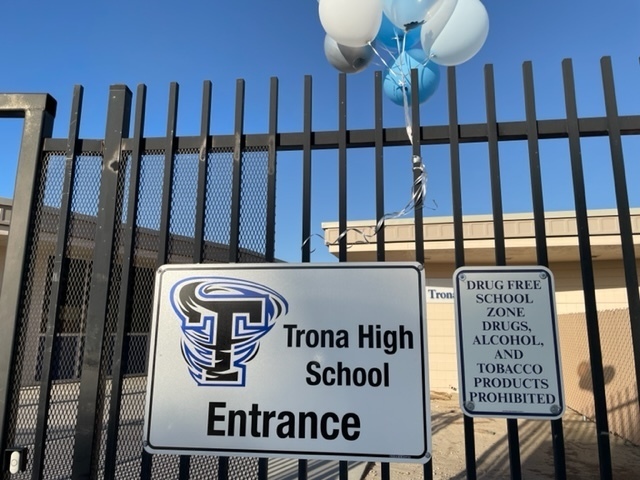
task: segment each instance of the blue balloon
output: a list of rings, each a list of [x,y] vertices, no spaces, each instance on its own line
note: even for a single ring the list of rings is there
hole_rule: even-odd
[[[383,15],[381,26],[375,40],[389,48],[400,50],[403,44],[403,37],[407,37],[404,39],[405,51],[414,47],[420,42],[420,36],[421,28],[415,28],[407,32],[395,26],[387,16]]]
[[[383,83],[383,89],[386,96],[397,105],[403,105],[405,92],[406,92],[408,103],[411,103],[411,69],[418,69],[418,82],[419,104],[423,103],[431,97],[437,89],[440,81],[440,69],[438,65],[431,61],[427,61],[427,55],[422,49],[412,49],[400,54],[386,74]]]

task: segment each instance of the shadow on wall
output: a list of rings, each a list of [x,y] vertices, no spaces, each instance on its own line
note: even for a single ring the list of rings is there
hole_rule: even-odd
[[[586,390],[593,393],[593,383],[590,365],[588,362],[584,361],[579,364],[577,371],[579,380],[578,385],[582,390]],[[612,366],[605,366],[603,370],[604,372],[604,378],[605,386],[610,383],[613,379],[615,375],[615,368]]]
[[[640,409],[636,381],[629,313],[628,309],[598,311],[598,317],[604,372],[605,388],[609,428],[610,432],[623,438],[635,445],[640,445]],[[595,419],[595,408],[585,314],[581,313],[561,315],[559,319],[560,340],[565,394],[567,406],[589,419]]]

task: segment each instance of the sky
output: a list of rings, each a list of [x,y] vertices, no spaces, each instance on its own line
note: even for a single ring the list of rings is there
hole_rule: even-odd
[[[248,0],[225,1],[59,0],[3,1],[0,7],[0,93],[49,93],[59,102],[53,137],[67,136],[73,85],[84,85],[83,116],[80,129],[81,138],[103,138],[109,85],[126,83],[133,91],[140,82],[148,85],[146,135],[164,136],[170,81],[179,82],[178,135],[198,135],[203,80],[213,81],[212,134],[232,133],[236,78],[246,79],[246,133],[267,132],[269,79],[274,76],[280,79],[280,132],[302,131],[304,75],[313,76],[313,130],[337,130],[337,71],[326,61],[323,49],[324,32],[320,23],[317,0],[282,0],[275,2]],[[474,58],[457,67],[459,118],[461,124],[485,122],[483,65],[494,64],[498,121],[524,120],[521,63],[532,60],[539,119],[564,118],[561,60],[573,58],[580,117],[605,115],[599,59],[607,54],[613,58],[619,113],[633,116],[640,112],[640,28],[640,3],[636,0],[536,0],[483,0],[491,21],[487,42]],[[298,234],[289,235],[286,228],[299,229],[299,202],[288,200],[300,195],[300,154],[279,155],[279,185],[292,185],[285,196],[279,198],[277,219],[290,227],[278,229],[277,255],[291,261],[299,257]],[[505,212],[520,212],[532,209],[528,174],[526,141],[500,145]],[[572,210],[566,140],[543,142],[540,147],[547,210]],[[486,144],[462,145],[463,213],[490,213]],[[614,208],[607,138],[583,140],[588,208]],[[337,152],[314,152],[313,233],[321,234],[321,222],[337,220]],[[371,150],[349,153],[349,219],[375,218]],[[428,178],[426,215],[451,215],[451,197],[447,146],[422,148]],[[385,67],[377,60],[365,71],[348,77],[348,129],[373,127],[373,72]],[[385,156],[387,211],[400,210],[409,199],[411,184],[410,151],[399,147]],[[0,118],[0,197],[12,197],[22,121]],[[422,125],[440,125],[448,123],[446,81],[421,108]],[[639,177],[640,140],[626,137],[623,142],[629,186]],[[383,102],[386,127],[404,126],[403,109],[388,101]],[[640,206],[640,189],[631,188],[631,206]],[[313,240],[319,259],[324,258],[322,241]]]

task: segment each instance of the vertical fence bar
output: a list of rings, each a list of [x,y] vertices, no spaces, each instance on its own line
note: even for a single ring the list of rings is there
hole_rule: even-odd
[[[376,71],[374,75],[374,120],[375,124],[374,129],[375,158],[376,218],[376,226],[381,222],[385,215],[384,196],[384,143],[382,89],[382,72]],[[385,261],[385,225],[382,223],[376,234],[376,255],[377,261]]]
[[[506,255],[504,227],[499,158],[497,123],[494,78],[492,65],[485,65],[485,90],[487,117],[489,160],[491,182],[492,202],[496,265],[501,266],[506,266]],[[511,479],[521,479],[522,475],[519,447],[518,424],[516,419],[507,419],[508,440],[511,475]]]
[[[311,244],[311,167],[312,117],[312,77],[308,75],[304,77],[303,120],[303,143],[302,148],[303,152],[302,193],[302,233],[301,262],[310,262]],[[308,472],[308,461],[301,458],[298,462],[298,478],[301,480],[306,480]]]
[[[382,91],[382,72],[376,71],[374,75],[374,120],[375,166],[376,204],[376,257],[377,261],[381,262],[385,261],[385,227],[383,219],[385,215],[384,198],[384,141]],[[390,464],[384,461],[381,465],[381,480],[390,480]]]
[[[258,461],[258,480],[267,480],[268,478],[268,466],[269,466],[267,458],[259,458]]]
[[[170,233],[171,195],[172,191],[176,145],[177,112],[178,108],[179,86],[175,81],[170,84],[168,111],[165,142],[166,144],[164,155],[164,171],[162,195],[161,217],[159,237],[160,242],[156,265],[158,268],[167,262],[168,257],[169,239]]]
[[[569,59],[564,59],[562,64],[566,111],[573,186],[578,236],[586,321],[590,358],[590,364],[594,397],[600,474],[602,480],[612,479],[612,468],[607,411],[604,376],[596,299],[595,294],[595,284],[591,251],[585,188],[580,141],[580,136],[574,78],[572,64]]]
[[[243,131],[244,125],[244,110],[245,88],[244,80],[238,79],[236,83],[235,125],[234,132],[233,173],[232,188],[231,211],[230,243],[229,246],[229,262],[234,263],[238,262],[239,256],[240,221],[241,187],[242,164],[244,145]]]
[[[338,135],[338,191],[339,243],[339,262],[347,262],[347,90],[346,73],[339,73],[339,82]],[[344,461],[339,461],[339,470],[340,480],[348,480],[348,462]]]
[[[348,462],[346,461],[340,461],[339,464],[339,478],[342,480],[348,480],[348,476],[349,472],[348,471]]]
[[[182,455],[180,456],[179,465],[178,478],[181,480],[189,480],[190,462],[190,456]]]
[[[493,69],[492,65],[485,65],[484,71],[485,81],[485,94],[487,121],[487,131],[491,190],[495,253],[496,266],[506,266],[506,255],[502,199],[499,157],[497,121],[495,98],[495,91]]]
[[[166,216],[167,223],[165,228],[161,227],[161,236],[165,235],[161,244],[166,248],[166,252],[162,255],[162,263],[167,263],[168,255],[171,221],[170,217],[172,196],[173,180],[173,168],[175,160],[176,144],[177,116],[179,88],[176,83],[175,93],[170,92],[170,101],[169,114],[167,126],[167,147],[165,151],[165,180],[169,179],[168,183],[163,186],[167,189],[163,191],[163,201],[168,200],[166,204],[168,210],[163,210],[163,220]],[[190,470],[191,457],[187,455],[180,455],[179,460],[178,478],[181,480],[189,480]],[[203,226],[200,230],[195,231],[193,255],[202,255],[202,250],[198,248],[198,241],[201,245],[203,241]],[[200,161],[198,163],[198,179],[200,182],[203,167]],[[208,137],[208,127],[206,133],[202,133],[203,126],[201,121],[201,150],[202,148],[202,136]],[[198,212],[196,206],[196,223],[198,220],[198,213],[202,214],[201,218],[204,225],[204,212]],[[203,99],[203,111],[207,109]],[[170,176],[167,176],[167,168],[170,168]],[[207,93],[203,92],[203,98]]]
[[[156,260],[156,268],[158,268],[166,263],[168,257],[171,204],[171,193],[173,181],[173,170],[175,151],[175,141],[177,122],[177,114],[179,90],[179,86],[175,81],[170,84],[166,132],[166,142],[164,162],[161,212],[159,236],[158,252]],[[152,455],[143,450],[142,456],[141,473],[141,479],[152,479]]]
[[[460,157],[460,135],[458,121],[458,112],[456,74],[456,69],[452,67],[447,68],[448,90],[449,128],[451,171],[452,199],[452,209],[454,228],[455,260],[456,267],[464,266],[465,262],[462,198]]]
[[[611,57],[602,57],[601,62],[601,67],[611,155],[620,233],[630,321],[638,397],[640,401],[640,303],[638,279],[636,265],[629,203],[620,128],[620,123],[617,105]]]
[[[226,480],[228,479],[229,471],[229,457],[219,457],[218,464],[218,480]]]
[[[105,321],[107,314],[109,288],[112,276],[112,261],[115,236],[117,210],[118,178],[120,174],[122,138],[128,136],[131,110],[131,91],[124,85],[111,86],[104,146],[103,165],[100,188],[95,247],[92,263],[91,283],[86,325],[86,334],[79,394],[72,476],[73,480],[88,479],[95,476],[99,459],[99,449],[103,411],[100,390],[104,389],[105,375],[101,375],[100,369],[104,347]]]
[[[418,81],[418,73],[417,69],[411,69],[411,127],[412,163],[414,186],[414,194],[417,194],[418,181],[423,173],[414,162],[418,161],[422,163],[421,138]],[[425,262],[424,249],[423,206],[425,198],[415,204],[414,212],[415,252],[415,260],[423,266]]]
[[[545,214],[544,207],[541,172],[539,149],[539,142],[535,101],[535,94],[533,76],[532,63],[528,61],[523,63],[523,80],[525,103],[525,107],[529,161],[529,168],[532,192],[532,201],[534,220],[534,228],[536,240],[536,253],[538,265],[549,266],[546,233]]]
[[[0,452],[4,452],[10,442],[9,433],[11,405],[17,403],[18,397],[13,387],[16,380],[15,369],[18,339],[20,326],[18,322],[23,294],[23,283],[28,257],[32,228],[35,197],[42,164],[42,148],[43,138],[51,136],[56,109],[56,101],[48,95],[29,95],[0,95],[0,113],[24,118],[14,195],[13,212],[8,239],[0,299],[0,374]]]
[[[269,134],[268,139],[269,157],[268,161],[267,184],[266,241],[266,262],[273,262],[275,258],[275,243],[276,187],[277,156],[278,110],[278,78],[272,77],[270,81]]]
[[[339,262],[347,262],[347,146],[347,113],[346,104],[347,100],[346,85],[346,74],[340,72],[339,80],[338,131],[338,208],[339,226],[338,230],[339,236]]]
[[[266,262],[273,262],[275,257],[275,213],[277,142],[278,114],[278,79],[273,76],[270,80],[269,127],[268,145],[269,151],[267,181],[267,196],[265,258]],[[267,480],[269,463],[267,458],[260,458],[258,461],[258,480]]]
[[[206,206],[207,184],[207,171],[209,151],[211,150],[211,139],[210,132],[212,85],[211,81],[204,81],[203,85],[201,119],[200,146],[199,154],[198,171],[198,184],[197,191],[195,229],[194,256],[193,259],[194,263],[200,263],[203,261],[204,249],[204,237]]]
[[[135,243],[135,228],[137,215],[138,193],[140,170],[141,140],[143,136],[146,95],[146,86],[140,84],[137,89],[133,139],[130,164],[130,176],[128,200],[127,221],[123,230],[124,242],[124,248],[116,333],[113,358],[111,398],[109,420],[107,428],[107,435],[104,476],[105,480],[114,480],[116,473],[117,447],[124,374],[128,361],[128,351],[125,347],[126,337],[130,324],[131,301],[133,281],[133,267]]]
[[[54,353],[55,338],[58,328],[58,320],[63,299],[65,287],[64,283],[65,279],[64,269],[66,248],[68,240],[73,188],[75,172],[75,160],[77,155],[78,139],[82,106],[83,86],[74,86],[69,132],[65,155],[65,174],[63,182],[60,211],[58,222],[58,231],[52,276],[49,306],[47,314],[47,321],[42,366],[40,392],[38,405],[33,455],[32,478],[39,479],[43,477],[45,460],[45,452],[47,437],[47,423],[49,411],[52,383],[52,368]]]
[[[308,75],[304,77],[304,83],[303,140],[302,151],[303,155],[302,190],[302,262],[309,262],[311,250],[311,153],[312,133],[311,129],[312,125],[312,77]]]
[[[423,174],[424,163],[422,157],[422,151],[421,144],[422,134],[420,124],[419,95],[418,87],[419,83],[418,78],[418,72],[415,68],[411,70],[411,118],[410,140],[412,148],[413,192],[415,198],[420,198],[420,200],[415,202],[414,209],[414,229],[415,261],[425,268],[424,242],[423,207],[425,199],[419,191],[422,187],[421,183],[424,181]],[[433,478],[433,458],[430,458],[423,466],[423,478],[429,480]]]
[[[447,68],[448,90],[449,128],[452,190],[452,208],[454,232],[455,258],[455,267],[459,268],[465,265],[463,216],[460,159],[458,112],[456,71],[454,67]],[[474,427],[474,418],[463,414],[465,449],[465,461],[468,480],[473,480],[477,479]]]
[[[178,85],[176,84],[175,94],[170,93],[170,115],[167,126],[167,141],[168,145],[165,151],[165,169],[170,165],[170,176],[166,175],[167,171],[165,170],[165,179],[169,178],[169,183],[164,185],[168,189],[163,191],[163,201],[168,199],[167,206],[167,210],[162,211],[166,216],[167,223],[165,228],[161,228],[161,235],[166,235],[161,244],[167,249],[162,257],[164,263],[166,263],[168,257],[169,239],[171,234],[170,229],[171,222],[170,217],[172,193],[173,181],[173,166],[175,161],[177,120],[178,97],[179,93]],[[188,480],[190,467],[190,456],[180,454],[178,478],[181,480]],[[168,198],[166,195],[168,190]]]
[[[384,480],[390,480],[390,463],[386,462],[382,462],[384,463],[381,463],[381,479]]]
[[[538,264],[549,268],[542,184],[536,109],[535,104],[535,94],[533,77],[532,62],[523,62],[523,76],[529,159],[530,175],[532,190],[532,199],[537,258]],[[550,421],[554,459],[555,478],[559,480],[566,479],[566,462],[562,419]]]

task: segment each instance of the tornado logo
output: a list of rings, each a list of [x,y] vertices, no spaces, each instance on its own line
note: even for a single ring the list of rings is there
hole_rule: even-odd
[[[288,303],[281,295],[269,287],[242,279],[223,277],[192,277],[181,280],[170,289],[170,300],[172,307],[180,322],[182,334],[181,341],[181,350],[190,375],[199,386],[244,386],[246,379],[246,364],[256,356],[259,348],[259,340],[270,331],[278,317],[286,314],[288,310]]]

